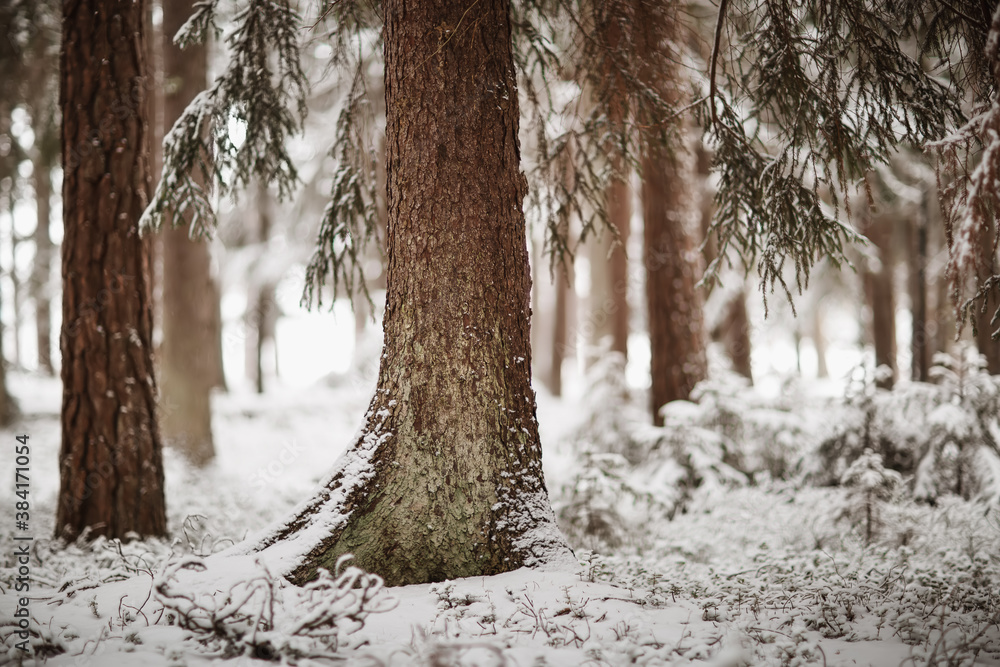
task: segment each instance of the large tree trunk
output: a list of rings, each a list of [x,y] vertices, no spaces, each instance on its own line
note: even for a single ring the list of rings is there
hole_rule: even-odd
[[[690,230],[698,223],[697,203],[694,199],[694,156],[684,144],[684,127],[655,126],[650,114],[644,111],[640,122],[648,128],[643,140],[642,169],[642,193],[644,220],[644,256],[651,356],[650,408],[654,425],[663,425],[659,409],[669,401],[688,398],[695,384],[706,377],[707,368],[702,298],[695,286],[700,277],[700,254],[695,252]],[[669,15],[676,7],[640,1],[636,2],[637,48],[640,60],[640,79],[668,103],[679,104],[684,97],[685,85],[680,67],[664,50],[663,44],[676,38],[675,18]]]
[[[893,219],[883,216],[873,216],[868,212],[868,237],[878,254],[878,258],[865,271],[866,292],[871,313],[872,338],[874,342],[876,367],[887,366],[891,372],[887,377],[879,379],[877,385],[883,388],[892,388],[896,377],[895,300],[893,285],[893,255],[892,251],[893,233]]]
[[[211,389],[217,383],[215,300],[217,292],[212,280],[210,250],[206,239],[190,239],[190,216],[183,220],[171,220],[162,234],[162,287],[163,309],[160,374],[161,382],[160,409],[164,443],[179,450],[193,465],[204,466],[215,457],[211,425]],[[206,87],[207,47],[203,44],[192,45],[183,51],[173,44],[172,38],[191,15],[194,3],[190,0],[171,0],[163,4],[163,55],[165,87],[163,117],[164,132],[168,132],[192,99]]]
[[[262,544],[298,539],[294,545],[278,544],[278,551],[305,554],[287,574],[297,583],[314,578],[318,567],[333,568],[341,554],[353,553],[356,563],[397,585],[492,574],[571,556],[550,509],[543,479],[534,393],[530,385],[529,302],[530,280],[522,203],[527,184],[519,169],[517,89],[512,57],[509,0],[411,2],[388,0],[384,3],[388,161],[388,280],[382,356],[377,389],[361,437],[339,462],[324,490]]]
[[[63,3],[60,98],[62,116],[64,236],[62,257],[63,313],[61,336],[63,394],[60,463],[61,480],[55,534],[72,540],[90,528],[90,535],[126,538],[131,533],[147,536],[166,534],[161,447],[155,413],[156,384],[152,361],[152,329],[147,250],[136,224],[148,199],[149,183],[146,88],[145,3],[115,0]]]
[[[31,277],[31,295],[35,309],[38,369],[49,376],[54,374],[51,351],[51,265],[53,246],[49,231],[51,208],[50,204],[52,189],[50,165],[40,151],[34,160],[34,176],[37,214],[36,219],[36,229],[34,234],[35,254]]]

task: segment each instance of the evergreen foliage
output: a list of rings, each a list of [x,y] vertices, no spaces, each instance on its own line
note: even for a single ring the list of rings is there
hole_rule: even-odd
[[[845,262],[844,241],[858,238],[841,220],[841,209],[850,216],[849,188],[892,157],[899,144],[923,146],[963,120],[961,91],[943,75],[960,58],[950,50],[966,31],[955,28],[950,35],[936,29],[932,40],[919,45],[929,8],[913,6],[916,17],[894,3],[852,2],[838,3],[816,2],[790,3],[782,0],[748,3],[722,3],[711,67],[710,94],[698,114],[715,143],[719,210],[711,228],[719,238],[719,260],[708,271],[712,274],[730,246],[735,249],[748,267],[755,261],[764,281],[763,289],[779,284],[788,296],[792,295],[782,275],[786,262],[793,264],[796,286],[801,291],[815,262],[825,256],[839,265]],[[939,9],[935,27],[951,17]]]
[[[997,216],[1000,212],[1000,4],[993,15],[985,45],[974,42],[968,47],[974,58],[976,69],[964,75],[972,90],[972,117],[953,133],[932,145],[938,159],[939,169],[939,190],[950,252],[948,271],[961,325],[971,319],[975,332],[977,302],[982,302],[979,308],[985,313],[988,295],[1000,288],[1000,276],[992,275],[993,266],[981,266],[982,253],[977,250],[984,244],[990,244],[994,256],[999,242]],[[992,316],[990,326],[995,328],[1000,318],[1000,308]],[[1000,328],[991,332],[994,339],[1000,338]],[[962,300],[971,290],[973,297]],[[973,35],[981,36],[982,29]]]
[[[879,507],[880,503],[890,499],[902,480],[900,474],[893,470],[884,468],[881,456],[867,448],[862,454],[845,472],[841,479],[841,483],[850,489],[849,497],[850,505],[848,510],[850,514],[864,516],[866,543],[870,543],[877,527]]]
[[[974,238],[996,210],[995,165],[1000,162],[996,84],[998,38],[987,40],[991,23],[982,4],[969,0],[935,4],[926,0],[823,2],[723,0],[709,64],[701,63],[685,44],[662,44],[663,55],[710,74],[696,83],[696,114],[711,138],[719,178],[718,213],[711,226],[720,252],[706,273],[710,280],[734,254],[761,273],[765,294],[779,286],[788,297],[807,286],[810,269],[825,256],[838,265],[847,263],[845,245],[862,238],[850,225],[849,190],[890,159],[900,145],[931,146],[939,157],[943,199],[953,243],[952,275],[957,285],[975,275],[975,261],[955,239]],[[530,212],[546,224],[547,249],[559,260],[576,245],[562,221],[572,214],[580,220],[579,240],[607,223],[603,190],[614,174],[609,156],[616,153],[635,166],[643,135],[669,141],[670,121],[684,112],[641,83],[634,41],[635,4],[621,0],[521,0],[512,6],[515,56],[532,152],[526,163]],[[226,40],[233,58],[212,88],[197,99],[165,139],[164,178],[142,222],[157,227],[166,208],[195,210],[200,232],[215,220],[207,194],[190,175],[203,170],[222,194],[234,194],[254,174],[277,182],[280,195],[291,194],[297,174],[282,142],[301,127],[309,83],[299,60],[302,21],[289,2],[247,0]],[[379,52],[380,5],[353,0],[322,3],[309,30],[335,47],[331,67],[351,72],[331,154],[338,166],[309,273],[304,301],[318,300],[324,282],[364,291],[361,248],[378,236],[371,107],[366,80]],[[182,45],[212,32],[219,0],[205,0],[177,39]],[[236,146],[227,129],[232,118],[246,124],[246,141]],[[691,11],[686,42],[703,43]]]
[[[214,185],[220,194],[234,194],[258,177],[277,184],[279,198],[291,195],[297,182],[297,171],[286,149],[286,139],[300,129],[306,113],[305,100],[309,85],[301,64],[299,37],[301,18],[288,1],[251,0],[233,17],[233,30],[224,38],[231,55],[228,64],[209,89],[196,97],[164,138],[163,176],[140,222],[140,228],[160,228],[167,208],[173,210],[178,221],[190,210],[192,235],[208,233],[217,224],[208,186],[203,187],[195,176],[199,171],[207,184]],[[211,34],[222,36],[216,21],[218,0],[197,3],[194,14],[174,38],[179,47],[205,40]],[[245,139],[237,144],[229,127],[234,122],[245,127]]]
[[[1000,410],[1000,384],[984,370],[985,361],[971,349],[963,349],[956,355],[937,354],[930,374],[935,383],[911,383],[890,391],[876,389],[874,374],[866,373],[856,381],[839,412],[836,425],[822,441],[817,450],[815,481],[822,483],[841,483],[851,466],[869,451],[875,452],[886,467],[902,474],[908,493],[914,498],[934,503],[949,494],[995,503],[1000,499],[1000,449],[994,436],[998,425],[996,416]]]

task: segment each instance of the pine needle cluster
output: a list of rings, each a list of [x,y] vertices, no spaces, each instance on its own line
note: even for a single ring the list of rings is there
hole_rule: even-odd
[[[300,16],[287,0],[250,0],[232,19],[233,30],[224,38],[231,55],[228,64],[209,89],[197,95],[164,138],[162,178],[140,222],[140,228],[160,228],[167,210],[172,210],[179,222],[185,212],[191,211],[191,234],[207,234],[218,224],[209,194],[213,185],[220,195],[234,194],[247,187],[255,177],[277,184],[279,197],[291,196],[297,183],[297,172],[285,145],[288,138],[300,130],[306,113],[306,97],[309,86],[300,58]],[[206,0],[195,5],[195,12],[174,38],[180,48],[206,40],[211,35],[222,37],[216,19],[219,0]],[[245,138],[238,144],[230,127],[234,122],[245,128]]]
[[[650,0],[514,0],[510,12],[525,134],[529,217],[545,223],[547,248],[556,261],[572,255],[575,244],[608,224],[604,198],[607,185],[639,167],[643,141],[676,142],[682,137],[680,118],[692,107],[706,134],[718,176],[717,213],[711,227],[720,252],[708,271],[709,280],[734,255],[761,273],[765,295],[779,286],[788,298],[807,286],[810,270],[822,259],[847,264],[846,245],[862,239],[864,230],[851,227],[850,191],[858,186],[873,201],[866,179],[903,146],[932,147],[937,154],[954,258],[952,274],[958,286],[976,265],[962,249],[995,219],[1000,141],[997,50],[1000,36],[994,11],[978,0],[721,0],[713,41],[699,21],[714,10],[698,3],[661,5]],[[329,69],[338,73],[343,94],[331,155],[337,166],[308,275],[305,302],[319,301],[325,283],[365,292],[363,250],[379,233],[374,119],[380,111],[371,94],[381,48],[381,3],[358,0],[326,0],[316,5],[317,21],[304,20],[290,0],[241,0],[225,39],[232,58],[211,88],[197,97],[165,139],[164,176],[141,224],[158,227],[166,210],[195,212],[195,231],[204,232],[215,223],[208,190],[233,195],[254,177],[277,183],[279,196],[291,195],[298,177],[284,142],[302,128],[310,82],[301,61],[302,42],[321,39],[335,48]],[[645,83],[651,57],[695,71],[691,95],[668,95]],[[654,50],[637,48],[641,18],[656,10],[682,25],[681,37]],[[204,0],[176,39],[181,46],[220,32],[215,19],[221,0]],[[234,121],[246,128],[246,139],[237,145],[229,129]]]

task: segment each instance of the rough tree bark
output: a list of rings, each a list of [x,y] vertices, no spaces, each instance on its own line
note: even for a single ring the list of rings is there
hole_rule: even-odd
[[[160,409],[163,441],[183,454],[193,465],[204,466],[215,457],[211,423],[211,389],[218,380],[215,365],[216,344],[215,299],[217,293],[211,273],[211,255],[207,239],[190,239],[190,216],[183,220],[169,220],[162,233],[162,337],[160,364]],[[164,83],[163,132],[168,132],[190,102],[207,84],[207,48],[205,44],[192,45],[183,51],[173,44],[173,37],[191,15],[194,3],[190,0],[172,0],[163,4],[162,54]]]
[[[701,295],[695,286],[700,276],[700,255],[695,251],[690,231],[698,222],[693,183],[695,166],[694,157],[683,141],[684,127],[654,127],[648,111],[641,110],[640,123],[649,129],[644,133],[641,164],[644,225],[644,256],[651,356],[650,408],[654,425],[663,425],[659,409],[669,401],[688,398],[695,384],[705,378],[707,371],[705,329]],[[684,99],[685,85],[680,67],[663,46],[675,37],[675,5],[636,0],[637,51],[640,61],[639,78],[669,103],[678,104]]]
[[[152,328],[147,251],[136,226],[147,200],[149,189],[144,13],[146,3],[117,0],[68,0],[63,3],[60,97],[62,120],[64,235],[62,256],[63,314],[61,336],[63,395],[61,417],[60,484],[55,535],[72,540],[90,529],[90,536],[126,537],[133,532],[146,537],[166,534],[161,446],[155,415],[156,385],[152,360]]]
[[[333,568],[340,554],[351,553],[359,565],[384,577],[391,586],[497,573],[571,555],[555,524],[543,480],[534,393],[530,385],[529,303],[530,279],[522,204],[527,182],[519,169],[517,88],[512,56],[509,0],[482,0],[474,4],[452,0],[424,1],[388,0],[384,3],[388,165],[388,265],[384,347],[377,386],[361,436],[338,463],[322,491],[255,548],[273,545],[279,554],[296,553],[298,563],[287,573],[295,583],[312,579],[318,567]]]

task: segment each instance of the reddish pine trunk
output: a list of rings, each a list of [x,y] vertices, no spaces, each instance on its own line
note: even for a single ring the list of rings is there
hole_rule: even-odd
[[[165,445],[177,448],[193,465],[203,466],[215,457],[211,425],[211,390],[217,380],[216,357],[217,336],[214,299],[217,293],[211,274],[211,257],[207,240],[190,238],[190,216],[183,220],[169,220],[162,234],[162,277],[163,337],[161,349],[161,421]],[[163,5],[163,50],[164,80],[169,83],[164,92],[163,131],[168,132],[192,99],[206,87],[207,47],[203,44],[193,45],[182,51],[171,40],[192,13],[194,3],[189,0],[172,0]]]
[[[611,351],[620,353],[627,358],[630,314],[628,299],[628,262],[627,251],[632,215],[631,194],[628,179],[630,172],[618,146],[613,144],[608,146],[612,178],[605,191],[608,220],[618,237],[618,245],[614,245],[611,237],[604,244],[604,260],[608,264],[606,276],[607,284],[600,289],[606,293],[606,299],[600,305],[607,323],[606,331],[611,337]],[[601,3],[597,18],[608,61],[605,70],[606,84],[603,94],[608,117],[609,131],[621,131],[628,112],[624,81],[610,62],[617,59],[619,66],[624,59],[620,52],[624,47],[624,28],[631,19],[628,3],[617,0],[606,0]]]
[[[910,233],[909,289],[910,293],[912,322],[911,333],[911,380],[928,382],[930,362],[930,337],[927,330],[927,314],[928,308],[927,299],[928,283],[927,279],[928,243],[927,204],[925,196],[917,224],[906,226]]]
[[[151,317],[147,248],[139,236],[136,223],[147,201],[149,186],[144,15],[146,3],[109,0],[69,1],[63,3],[63,39],[61,55],[61,85],[64,225],[65,229],[62,254],[63,318],[61,337],[63,394],[62,411],[61,479],[55,534],[72,540],[90,527],[92,536],[165,535],[166,523],[160,441],[155,416],[156,387],[152,364]]]
[[[519,169],[517,89],[511,47],[509,0],[481,0],[471,6],[466,2],[387,0],[384,4],[388,174],[388,270],[383,352],[378,384],[361,437],[340,461],[324,490],[263,545],[294,538],[309,551],[289,574],[296,583],[313,578],[318,567],[333,568],[339,555],[351,552],[359,565],[384,577],[389,584],[408,584],[498,573],[570,554],[555,527],[543,480],[534,393],[530,385],[529,301],[530,280],[522,203],[527,184]]]
[[[752,383],[751,346],[750,336],[751,328],[746,303],[746,293],[742,289],[732,295],[725,308],[724,318],[719,327],[719,335],[726,353],[731,361],[733,371],[744,377]]]
[[[694,157],[685,145],[683,127],[655,126],[648,112],[642,112],[640,121],[648,128],[643,140],[642,171],[642,193],[644,220],[644,256],[651,356],[650,407],[654,424],[663,425],[659,409],[669,401],[688,398],[695,384],[705,378],[707,369],[702,298],[695,286],[701,274],[700,256],[695,250],[690,231],[698,222],[697,204],[694,200]],[[677,30],[670,12],[677,8],[636,2],[637,45],[640,61],[640,78],[668,102],[679,104],[684,97],[685,83],[680,68],[664,50],[663,44],[671,40]]]
[[[878,216],[869,215],[868,237],[878,254],[878,258],[865,272],[866,287],[871,315],[872,336],[875,350],[875,366],[887,366],[891,371],[890,377],[878,381],[878,385],[883,388],[892,388],[896,377],[895,302],[892,271],[893,267],[893,221],[889,218]]]
[[[995,290],[991,290],[984,302],[977,302],[976,319],[976,340],[978,351],[985,357],[988,372],[993,375],[1000,374],[1000,342],[992,339],[993,332],[1000,328],[1000,323],[994,324],[992,320],[1000,305],[1000,301]],[[992,227],[982,234],[980,245],[980,283],[996,272],[997,264],[993,244],[995,233]]]

